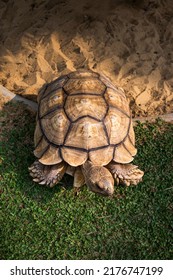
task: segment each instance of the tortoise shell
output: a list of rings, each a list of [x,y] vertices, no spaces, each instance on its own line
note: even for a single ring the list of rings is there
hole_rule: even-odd
[[[112,84],[110,80],[104,76],[91,71],[77,71],[61,77],[46,85],[40,92],[38,96],[38,108],[37,121],[34,138],[35,146],[34,154],[43,165],[54,165],[64,160],[70,165],[75,167],[83,164],[88,159],[95,164],[104,166],[113,160],[118,163],[130,163],[137,151],[135,147],[135,139],[129,107],[124,91]]]

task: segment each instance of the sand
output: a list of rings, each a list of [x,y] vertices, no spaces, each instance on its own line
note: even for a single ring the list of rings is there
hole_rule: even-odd
[[[25,96],[35,101],[38,90],[44,83],[49,82],[62,74],[82,68],[90,69],[106,75],[116,84],[124,89],[129,99],[131,108],[134,116],[150,116],[173,112],[173,0],[145,0],[141,1],[125,0],[60,0],[56,1],[10,0],[0,2],[0,84],[15,93]]]

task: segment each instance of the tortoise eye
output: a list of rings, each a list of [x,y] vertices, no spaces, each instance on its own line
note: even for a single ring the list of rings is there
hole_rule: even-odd
[[[102,188],[97,184],[95,184],[96,189],[97,189],[101,192],[103,192],[103,188]]]

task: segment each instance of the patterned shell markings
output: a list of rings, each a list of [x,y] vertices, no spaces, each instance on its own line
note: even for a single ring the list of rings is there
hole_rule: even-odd
[[[134,133],[131,120],[129,108],[124,92],[120,89],[116,87],[105,77],[90,71],[76,71],[60,78],[47,85],[39,94],[38,99],[39,104],[38,117],[35,133],[35,148],[34,155],[38,157],[40,162],[46,165],[56,164],[64,160],[72,166],[77,166],[83,164],[88,158],[98,165],[107,165],[112,159],[117,162],[122,163],[127,163],[132,161],[135,154],[136,154]]]

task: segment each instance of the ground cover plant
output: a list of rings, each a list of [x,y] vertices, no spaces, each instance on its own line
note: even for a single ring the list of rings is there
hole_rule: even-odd
[[[143,182],[137,186],[125,187],[115,187],[115,194],[113,198],[106,198],[89,192],[85,186],[77,197],[74,193],[72,186],[72,178],[66,174],[61,183],[52,189],[41,186],[32,182],[27,169],[34,160],[33,151],[33,136],[35,124],[35,116],[20,104],[6,104],[0,114],[0,159],[0,259],[7,259],[171,259],[173,255],[173,247],[172,243],[173,237],[173,125],[165,123],[160,120],[153,124],[138,124],[135,129],[138,154],[133,163],[138,164],[145,172]]]

